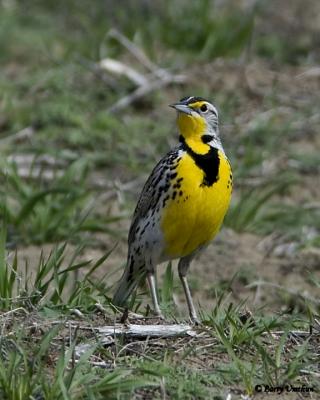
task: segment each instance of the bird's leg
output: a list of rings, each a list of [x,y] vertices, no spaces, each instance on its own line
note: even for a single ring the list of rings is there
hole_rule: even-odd
[[[154,311],[157,316],[163,319],[164,318],[160,309],[157,296],[156,285],[156,281],[154,271],[152,272],[148,272],[147,275],[147,279],[153,303]]]
[[[189,311],[189,315],[192,322],[196,324],[199,324],[200,322],[197,315],[193,302],[192,297],[189,286],[186,276],[191,262],[191,258],[187,257],[180,259],[178,266],[178,269],[179,277],[181,281],[184,291]]]

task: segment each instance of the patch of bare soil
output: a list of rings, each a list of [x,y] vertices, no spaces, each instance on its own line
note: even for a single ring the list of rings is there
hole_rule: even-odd
[[[283,293],[296,298],[301,294],[307,298],[312,298],[317,295],[318,290],[308,281],[308,272],[313,272],[318,279],[320,279],[319,261],[320,253],[311,249],[296,253],[289,244],[281,243],[281,238],[271,236],[263,238],[252,234],[238,234],[230,230],[224,230],[214,244],[205,251],[193,265],[191,273],[196,275],[201,283],[201,290],[197,290],[195,294],[200,304],[205,305],[205,308],[210,309],[214,297],[212,289],[220,282],[228,282],[234,277],[230,287],[231,293],[230,301],[246,300],[246,305],[250,308],[264,307],[275,312],[280,311],[284,304]]]
[[[210,311],[216,303],[217,298],[224,289],[228,295],[226,301],[237,303],[244,299],[247,307],[252,310],[263,306],[265,310],[276,313],[290,306],[290,298],[294,304],[299,299],[306,298],[316,305],[320,304],[318,297],[318,288],[313,285],[310,279],[310,274],[320,281],[320,271],[319,267],[320,253],[319,249],[311,248],[300,251],[289,243],[283,243],[283,239],[276,235],[264,237],[246,233],[240,234],[228,229],[223,229],[214,242],[193,261],[188,275],[191,285],[195,302],[204,310]],[[126,258],[126,242],[120,242],[110,256],[96,273],[96,279],[105,276],[106,287],[112,285],[121,275]],[[27,259],[30,268],[37,264],[39,259],[39,250],[35,245],[19,250],[20,259]],[[175,271],[175,300],[183,316],[187,317],[186,305],[179,280]],[[78,257],[82,260],[97,261],[103,254],[103,250],[88,248]],[[161,286],[161,277],[166,269],[166,265],[158,265],[158,272]],[[66,263],[74,250],[73,246],[68,246],[66,253]],[[41,249],[49,254],[52,246],[48,245]],[[151,304],[150,296],[146,296],[146,302]],[[173,262],[175,270],[177,262]]]

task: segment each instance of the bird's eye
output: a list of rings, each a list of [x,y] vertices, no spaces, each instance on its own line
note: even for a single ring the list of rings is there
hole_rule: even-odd
[[[202,112],[206,112],[208,109],[208,108],[204,103],[200,108],[200,109]]]

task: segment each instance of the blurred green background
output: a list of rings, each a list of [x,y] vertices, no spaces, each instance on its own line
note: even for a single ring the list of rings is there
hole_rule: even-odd
[[[0,395],[9,399],[44,398],[48,399],[85,398],[142,398],[149,393],[157,398],[192,399],[225,398],[230,386],[250,395],[256,382],[279,384],[291,382],[316,384],[319,374],[317,367],[307,375],[300,371],[313,365],[317,349],[309,337],[287,344],[288,331],[311,325],[319,313],[320,261],[320,135],[320,2],[316,0],[253,1],[219,0],[140,0],[54,0],[0,0],[0,217],[2,224],[0,235],[0,300],[3,331],[11,341],[9,348],[13,356],[0,365]],[[69,372],[63,344],[86,339],[67,329],[51,331],[48,327],[49,318],[79,318],[82,322],[98,326],[114,322],[114,309],[110,305],[111,287],[125,264],[127,247],[126,239],[135,203],[146,179],[156,162],[177,143],[176,115],[167,105],[187,95],[204,96],[219,108],[221,137],[234,171],[234,192],[231,206],[221,233],[212,245],[194,262],[190,272],[190,284],[204,323],[211,333],[213,342],[198,342],[198,347],[184,342],[174,343],[165,353],[162,346],[144,348],[152,357],[131,356],[127,342],[116,343],[115,348],[99,348],[99,358],[121,368],[109,374],[88,364],[86,359]],[[186,318],[181,288],[168,265],[162,281],[161,304],[169,317]],[[254,321],[238,318],[245,305],[254,309]],[[275,327],[286,333],[269,344],[265,339]],[[147,313],[138,294],[133,307],[139,312]],[[134,390],[139,386],[148,386],[151,380],[157,389]],[[0,347],[2,357],[5,346],[1,336]],[[116,60],[116,72],[110,69]]]
[[[308,187],[318,172],[319,156],[316,134],[319,127],[318,98],[319,73],[316,66],[319,59],[318,3],[310,1],[305,5],[298,1],[277,3],[277,8],[265,1],[223,1],[201,0],[196,2],[172,1],[51,1],[23,1],[1,0],[0,28],[1,90],[0,143],[2,155],[2,209],[7,215],[10,239],[13,246],[22,243],[37,243],[82,237],[85,231],[108,232],[113,229],[114,219],[130,211],[145,178],[154,164],[176,141],[174,116],[166,105],[188,94],[202,95],[215,102],[220,110],[222,136],[236,175],[235,202],[227,224],[238,231],[249,229],[265,235],[277,229],[303,241],[302,227],[319,230],[319,219],[314,218],[314,209],[306,204],[315,202],[314,193],[307,195]],[[108,112],[121,99],[138,88],[133,81],[100,68],[98,63],[105,58],[117,59],[152,81],[154,71],[144,65],[110,33],[114,28],[144,53],[155,66],[186,77],[182,83],[170,83],[148,93],[116,113]],[[117,186],[122,193],[120,205],[107,207],[106,196],[114,200],[110,192]],[[299,194],[304,193],[306,198],[294,198],[286,189],[298,180]],[[268,209],[267,205],[275,200],[276,194],[282,198]],[[137,178],[137,184],[129,186]]]

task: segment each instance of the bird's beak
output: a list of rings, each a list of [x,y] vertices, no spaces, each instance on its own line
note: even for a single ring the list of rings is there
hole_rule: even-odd
[[[186,114],[191,115],[193,110],[188,106],[185,104],[181,103],[178,103],[169,105],[171,107],[175,109],[179,112],[185,113]]]

